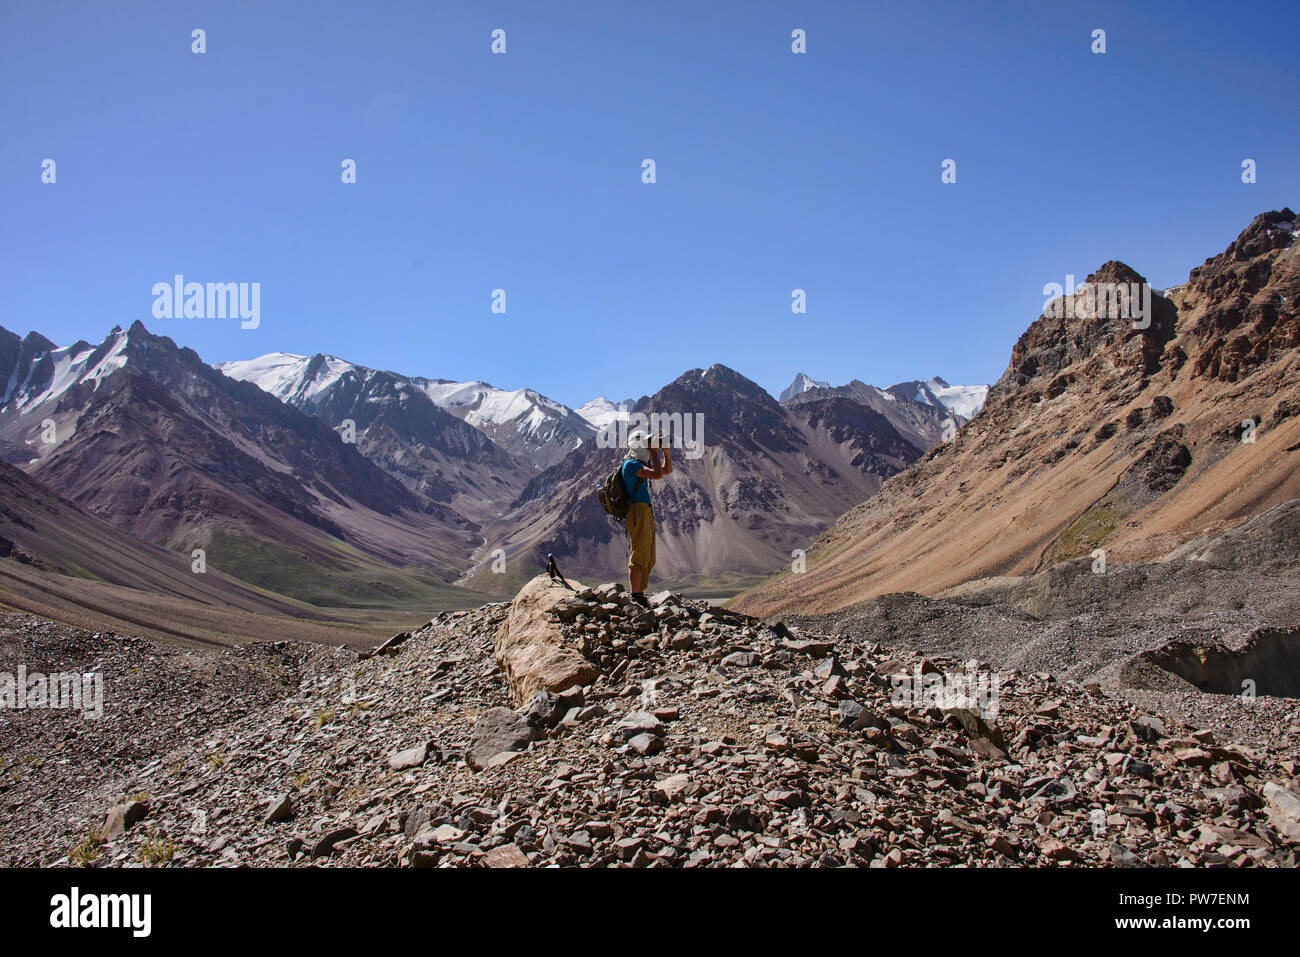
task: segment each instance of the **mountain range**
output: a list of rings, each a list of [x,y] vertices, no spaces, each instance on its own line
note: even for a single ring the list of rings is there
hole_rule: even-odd
[[[325,608],[445,606],[478,597],[451,584],[501,593],[553,553],[582,573],[619,574],[622,531],[594,505],[595,476],[623,453],[599,447],[601,431],[629,412],[668,408],[704,416],[707,452],[697,468],[680,468],[660,498],[676,514],[661,544],[661,572],[683,581],[713,578],[748,582],[778,566],[798,547],[940,439],[943,405],[910,390],[902,398],[864,385],[801,394],[785,405],[723,365],[687,373],[652,397],[615,403],[600,397],[574,410],[531,389],[502,390],[485,383],[399,375],[330,356],[275,353],[215,367],[139,322],[113,330],[100,342],[57,346],[36,331],[22,337],[0,328],[0,455],[63,499],[138,541],[185,557],[200,548],[212,568],[274,596]],[[484,558],[504,553],[506,573]],[[39,537],[25,546],[40,553]]]
[[[207,564],[264,589],[319,605],[420,602],[430,599],[477,541],[477,526],[448,505],[411,491],[334,432],[325,422],[204,364],[195,353],[135,323],[128,329],[115,328],[97,347],[84,342],[53,350],[35,333],[23,340],[2,331],[6,403],[0,407],[0,439],[8,459],[59,494],[141,541],[188,554],[202,548]]]
[[[1112,260],[1028,325],[992,387],[952,387],[938,377],[882,387],[797,378],[780,400],[726,365],[690,369],[648,397],[567,408],[532,390],[402,376],[331,357],[276,354],[216,368],[139,323],[69,347],[0,330],[0,642],[11,659],[104,677],[104,719],[69,725],[36,711],[7,718],[0,851],[11,864],[465,866],[859,865],[1294,866],[1300,835],[1295,706],[1300,690],[1300,263],[1293,212],[1265,212],[1179,286],[1153,295],[1139,322],[1096,291],[1145,285],[1136,269]],[[626,536],[596,503],[595,486],[619,461],[620,414],[666,417],[678,469],[652,484],[660,558],[648,609],[621,586]],[[926,674],[941,688],[959,675],[974,700],[909,694]],[[541,572],[556,556],[570,588]]]
[[[171,571],[137,575],[142,588],[184,602],[354,626],[360,613],[413,614],[510,593],[553,554],[574,577],[621,577],[626,547],[622,529],[596,504],[595,487],[624,454],[605,439],[623,414],[700,417],[703,443],[676,453],[677,471],[652,487],[659,527],[657,578],[718,595],[755,585],[736,605],[762,614],[831,611],[893,590],[936,593],[974,581],[1029,575],[1102,550],[1110,561],[1152,561],[1300,494],[1297,286],[1294,213],[1286,209],[1259,215],[1225,250],[1192,271],[1186,283],[1153,295],[1148,324],[1080,306],[1088,289],[1146,283],[1129,265],[1106,262],[1069,299],[1069,309],[1046,308],[1013,346],[1005,373],[991,386],[952,386],[938,376],[879,388],[856,379],[838,387],[800,373],[779,401],[735,370],[719,364],[687,371],[652,395],[615,403],[602,397],[572,409],[538,392],[376,370],[332,356],[276,353],[216,367],[137,321],[98,342],[57,346],[36,331],[22,337],[0,328],[0,458],[10,463],[0,543],[31,604],[34,576],[47,573],[116,590],[132,586],[106,565],[105,549],[130,551],[124,569],[160,562]],[[215,577],[202,586],[180,574],[196,555]],[[78,601],[65,581],[61,601]]]

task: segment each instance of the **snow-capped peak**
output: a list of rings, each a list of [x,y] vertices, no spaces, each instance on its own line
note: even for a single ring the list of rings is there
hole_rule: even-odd
[[[781,392],[779,396],[779,401],[784,402],[797,395],[815,388],[829,388],[829,383],[825,381],[813,380],[804,373],[800,372],[795,377],[791,385]]]
[[[603,396],[600,396],[578,407],[575,412],[595,428],[598,432],[603,430],[610,424],[620,418],[620,407]],[[623,403],[623,409],[630,408],[630,403]]]
[[[395,389],[399,394],[412,390],[423,394],[434,405],[480,431],[509,451],[523,453],[546,466],[593,434],[595,429],[569,408],[529,388],[505,390],[479,380],[464,382],[383,373],[321,353],[309,357],[279,352],[244,361],[228,362],[218,367],[225,375],[251,383],[285,402],[308,411],[323,407],[340,381],[354,381],[364,389],[377,381],[382,389]]]
[[[479,381],[459,382],[437,379],[431,380],[418,380],[423,390],[436,405],[447,410],[464,406],[473,406],[487,394],[501,391],[485,382]]]
[[[318,403],[347,372],[361,372],[361,367],[329,355],[319,354],[310,357],[276,351],[253,359],[229,362],[219,365],[219,370],[231,378],[252,383],[280,400],[299,406]]]
[[[81,342],[68,346],[54,348],[34,356],[24,381],[19,382],[16,367],[10,382],[5,383],[2,405],[13,400],[15,409],[21,414],[59,398],[74,386],[91,382],[96,390],[104,379],[127,364],[129,331],[116,327],[97,347]],[[48,379],[43,378],[46,371],[50,373]]]
[[[574,415],[573,410],[529,388],[510,390],[500,389],[482,381],[458,382],[443,380],[415,380],[436,405],[455,414],[469,424],[490,433],[494,428],[508,424],[524,436],[541,436],[552,431],[556,421],[567,421],[571,427],[576,423],[581,431],[583,420]]]

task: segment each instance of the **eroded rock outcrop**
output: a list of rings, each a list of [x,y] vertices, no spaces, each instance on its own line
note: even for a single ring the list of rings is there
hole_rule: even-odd
[[[544,576],[538,576],[525,585],[514,599],[508,617],[497,632],[494,645],[495,657],[505,676],[517,704],[527,703],[539,691],[557,692],[592,682],[599,672],[561,632],[554,608],[574,593]]]

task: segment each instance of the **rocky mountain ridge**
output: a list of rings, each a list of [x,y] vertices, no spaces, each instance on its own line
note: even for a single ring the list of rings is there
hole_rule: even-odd
[[[760,615],[792,610],[827,612],[891,591],[936,592],[974,579],[1031,573],[1101,549],[1110,561],[1152,561],[1198,536],[1226,529],[1300,495],[1300,472],[1294,461],[1300,442],[1300,324],[1300,260],[1294,240],[1294,213],[1286,209],[1259,215],[1224,252],[1192,271],[1189,283],[1151,296],[1151,320],[1143,327],[1132,317],[1088,308],[1080,291],[1069,309],[1039,317],[1014,345],[1006,373],[990,389],[987,405],[971,422],[830,527],[810,549],[807,574],[779,576],[738,600],[738,607]],[[1112,261],[1087,278],[1092,286],[1145,282],[1132,268]]]
[[[46,353],[7,378],[20,384],[0,412],[0,440],[22,452],[18,464],[37,480],[142,541],[183,552],[204,549],[207,563],[272,591],[329,604],[340,599],[337,581],[362,586],[354,576],[405,577],[400,568],[413,564],[456,573],[477,541],[476,526],[449,507],[414,492],[390,477],[322,421],[207,366],[192,352],[138,324],[115,330],[98,346],[80,345]]]
[[[862,404],[836,396],[783,406],[754,383],[723,365],[689,371],[630,410],[633,415],[670,414],[699,416],[704,425],[703,449],[697,458],[687,448],[676,449],[674,475],[653,484],[652,495],[658,518],[656,575],[668,580],[753,575],[786,563],[839,511],[873,493],[882,480],[921,456],[923,439],[905,437],[882,415]],[[613,576],[626,564],[625,533],[601,510],[593,489],[624,458],[623,448],[603,448],[598,440],[592,440],[524,487],[510,512],[485,532],[486,550],[503,549],[507,568],[522,568],[526,578],[552,553],[575,575]],[[471,579],[478,588],[494,586],[490,566]],[[514,588],[521,581],[507,573],[499,581]]]

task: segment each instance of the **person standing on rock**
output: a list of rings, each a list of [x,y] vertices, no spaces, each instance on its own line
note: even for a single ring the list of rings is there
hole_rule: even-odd
[[[645,432],[637,429],[628,435],[628,451],[622,467],[622,478],[631,503],[625,521],[626,528],[629,538],[629,582],[632,599],[643,605],[649,605],[644,593],[651,571],[655,563],[655,530],[649,490],[649,481],[671,475],[673,468],[670,449],[662,444],[662,436],[652,438]]]

